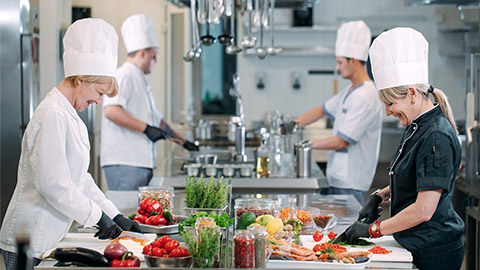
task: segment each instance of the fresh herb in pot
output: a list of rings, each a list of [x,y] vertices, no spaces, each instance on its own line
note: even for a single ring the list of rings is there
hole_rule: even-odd
[[[222,212],[222,214],[221,215],[217,215],[213,212],[208,213],[206,212],[201,211],[194,214],[190,216],[190,217],[179,223],[178,228],[179,232],[185,229],[183,228],[186,227],[194,227],[195,225],[196,219],[200,217],[212,217],[217,225],[224,228],[228,227],[234,223],[234,219],[229,217],[229,216],[226,212]]]
[[[204,179],[203,176],[198,177],[194,176],[194,177],[186,177],[185,191],[186,195],[185,199],[186,207],[193,208],[207,208],[218,209],[222,208],[227,204],[228,196],[230,191],[230,187],[229,183],[231,178],[224,180],[223,177],[216,179],[213,176],[208,179]]]
[[[202,229],[198,231],[198,235],[196,235],[196,232],[193,228],[188,230],[184,230],[179,233],[183,241],[185,242],[189,252],[194,259],[196,268],[212,268],[215,256],[219,253],[220,247],[221,231],[216,227],[208,227]]]

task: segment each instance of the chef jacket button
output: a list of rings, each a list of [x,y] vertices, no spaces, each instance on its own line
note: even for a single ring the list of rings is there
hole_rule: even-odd
[[[394,174],[393,170],[392,172],[391,170],[389,173],[390,176]]]
[[[399,149],[400,154],[402,151],[402,149]]]

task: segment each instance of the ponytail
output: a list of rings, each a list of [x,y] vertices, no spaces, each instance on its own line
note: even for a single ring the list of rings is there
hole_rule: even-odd
[[[427,84],[415,84],[411,86],[416,88],[419,93],[425,98],[429,98],[429,94],[433,95],[434,102],[439,104],[441,110],[457,134],[458,132],[456,124],[454,119],[453,112],[449,103],[447,97],[442,90],[433,87]],[[408,86],[399,86],[380,90],[378,93],[379,99],[384,103],[392,103],[397,99],[406,98],[408,91],[407,93]]]

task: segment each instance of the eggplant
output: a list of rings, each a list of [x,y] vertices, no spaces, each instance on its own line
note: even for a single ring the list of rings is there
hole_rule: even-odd
[[[89,266],[100,267],[109,267],[109,262],[107,258],[99,252],[94,250],[89,249],[80,247],[63,247],[55,249],[54,254],[54,258],[62,262],[76,262],[83,263]]]
[[[90,267],[90,266],[84,263],[72,261],[59,261],[52,266],[57,267]]]

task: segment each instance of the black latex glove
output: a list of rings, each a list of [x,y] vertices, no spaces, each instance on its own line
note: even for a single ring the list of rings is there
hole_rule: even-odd
[[[359,216],[358,220],[361,220],[365,218],[364,223],[370,224],[372,223],[380,217],[380,213],[384,210],[381,208],[379,208],[380,203],[382,202],[382,198],[380,196],[373,194],[368,199],[364,206],[359,212]]]
[[[163,130],[157,127],[153,127],[149,125],[148,124],[143,132],[151,141],[155,142],[161,139],[165,139],[166,137],[166,132]]]
[[[193,143],[187,140],[186,140],[184,144],[183,145],[184,148],[189,151],[199,151],[199,147]]]
[[[369,228],[370,224],[366,224],[362,222],[358,221],[357,221],[345,230],[345,235],[347,242],[348,243],[353,243],[354,239],[356,239],[360,237],[370,237],[369,230]]]
[[[98,237],[100,239],[112,239],[116,238],[122,233],[122,229],[110,218],[103,212],[101,218],[97,224],[99,228],[99,230],[94,236],[94,237]]]
[[[126,231],[130,231],[135,232],[144,233],[144,231],[138,222],[134,221],[124,217],[122,214],[118,214],[118,215],[114,217],[113,221],[122,229]]]

